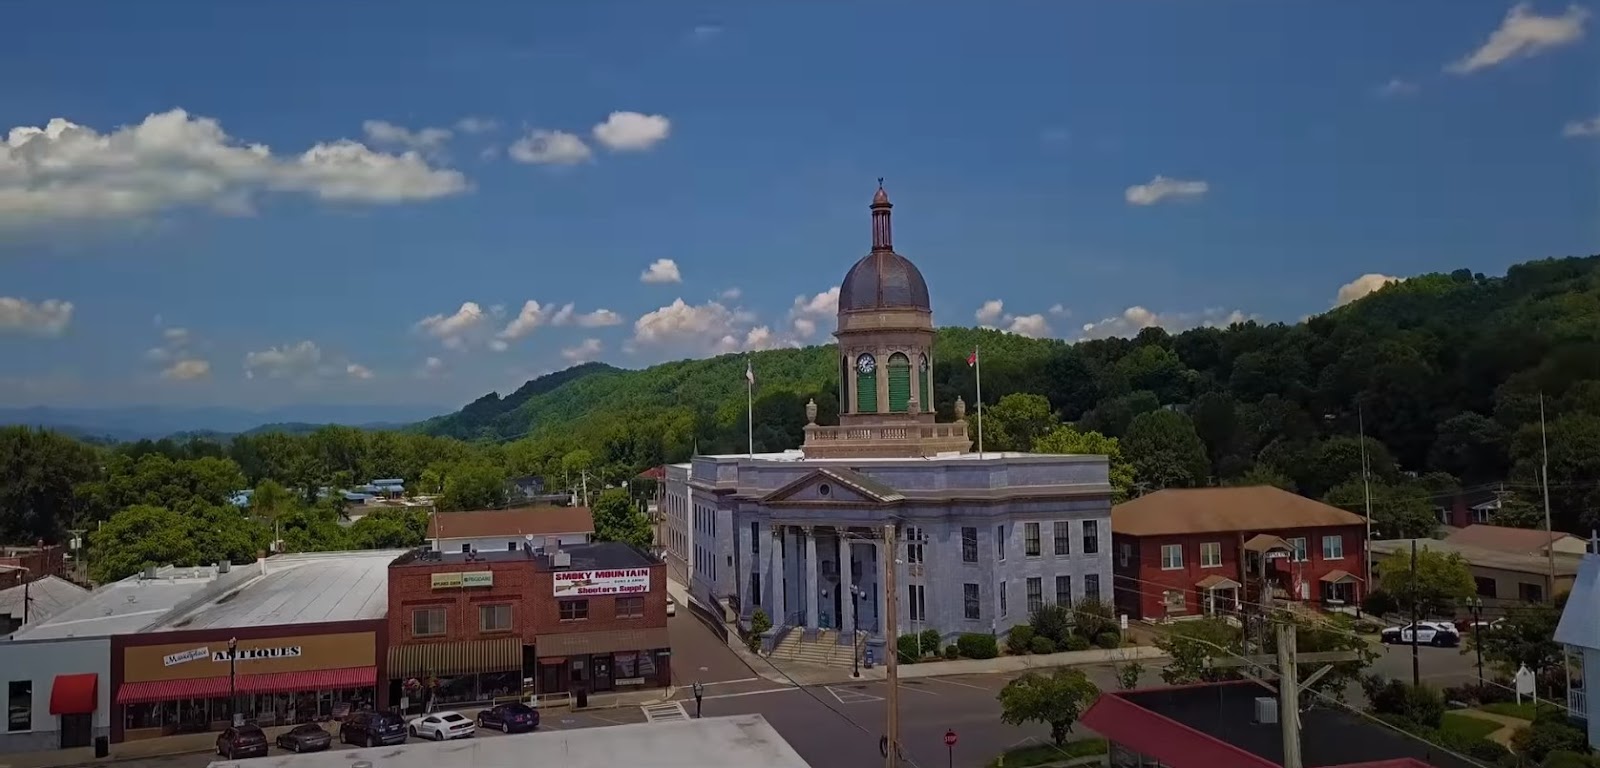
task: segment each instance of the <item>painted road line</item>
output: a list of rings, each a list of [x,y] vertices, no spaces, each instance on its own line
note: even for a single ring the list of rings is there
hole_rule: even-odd
[[[657,704],[640,706],[649,723],[685,721],[689,720],[687,713],[681,703],[675,701]]]
[[[733,680],[716,681],[701,683],[702,687],[708,687],[718,685],[725,685],[760,681],[764,679],[760,677],[750,677]]]
[[[860,691],[836,688],[832,686],[823,687],[842,704],[866,703],[884,701],[883,697],[878,696]]]
[[[769,694],[800,690],[799,686],[790,685],[788,686],[750,691],[711,695],[702,697],[702,700],[724,699]]]
[[[977,690],[988,692],[992,692],[997,689],[957,681],[944,678],[933,677],[924,679],[935,682]]]

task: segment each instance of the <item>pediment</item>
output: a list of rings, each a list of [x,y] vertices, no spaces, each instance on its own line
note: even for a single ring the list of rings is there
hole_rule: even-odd
[[[905,497],[889,486],[852,470],[841,468],[823,468],[814,470],[798,479],[769,493],[760,500],[764,503],[839,504],[872,505],[895,504],[904,501]]]

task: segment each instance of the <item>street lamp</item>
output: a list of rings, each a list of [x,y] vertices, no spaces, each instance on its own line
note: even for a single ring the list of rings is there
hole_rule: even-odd
[[[1482,647],[1481,642],[1481,620],[1483,605],[1482,599],[1475,595],[1467,598],[1467,605],[1473,619],[1473,632],[1478,680],[1479,694],[1481,695],[1484,684]]]
[[[230,670],[229,680],[230,684],[230,718],[235,725],[239,725],[242,719],[237,700],[236,674],[237,648],[238,642],[236,637],[230,637],[228,643]]]

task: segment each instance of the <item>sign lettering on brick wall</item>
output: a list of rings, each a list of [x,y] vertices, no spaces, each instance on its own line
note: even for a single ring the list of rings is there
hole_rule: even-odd
[[[577,597],[644,594],[651,590],[650,568],[620,569],[579,571],[558,571],[553,574],[555,597]]]

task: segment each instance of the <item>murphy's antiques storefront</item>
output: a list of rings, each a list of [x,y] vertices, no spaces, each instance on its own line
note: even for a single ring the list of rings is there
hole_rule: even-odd
[[[116,692],[111,734],[113,742],[224,729],[235,712],[264,726],[333,720],[355,711],[385,707],[387,703],[376,683],[386,637],[386,624],[379,620],[193,631],[163,632],[112,638],[111,682]]]

